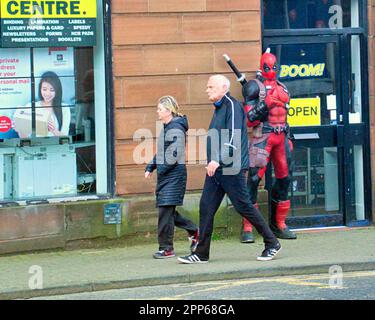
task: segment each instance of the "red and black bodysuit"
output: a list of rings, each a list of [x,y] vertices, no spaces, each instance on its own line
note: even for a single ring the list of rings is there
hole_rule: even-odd
[[[244,106],[247,117],[247,122],[248,126],[253,128],[253,136],[250,142],[250,165],[248,179],[248,186],[252,202],[257,207],[257,193],[259,183],[264,175],[268,162],[271,161],[273,165],[276,179],[272,186],[271,199],[272,197],[272,212],[271,216],[270,227],[277,237],[285,239],[294,239],[297,237],[288,228],[285,223],[286,218],[290,208],[290,200],[288,200],[288,191],[290,183],[291,169],[291,153],[294,147],[288,137],[289,127],[287,123],[287,111],[289,100],[289,94],[287,89],[283,84],[276,80],[277,70],[277,64],[276,57],[272,54],[267,52],[262,55],[260,66],[260,71],[257,75],[257,78],[248,82],[243,86]],[[247,221],[243,220],[242,242],[253,242],[252,233],[252,226]],[[252,241],[244,241],[249,238]]]

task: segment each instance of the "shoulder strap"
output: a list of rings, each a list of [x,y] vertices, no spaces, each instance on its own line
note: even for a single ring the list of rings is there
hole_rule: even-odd
[[[259,101],[263,101],[266,97],[266,89],[264,83],[259,80],[255,78],[255,79],[252,80],[254,81],[258,84],[259,90]]]
[[[285,89],[287,90],[286,84],[285,86],[282,82],[281,82],[278,80],[277,79],[277,84],[281,86]]]

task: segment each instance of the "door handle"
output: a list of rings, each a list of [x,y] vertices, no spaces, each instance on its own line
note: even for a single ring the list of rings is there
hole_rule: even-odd
[[[344,147],[345,142],[344,135],[344,125],[337,125],[337,147]]]
[[[311,140],[320,139],[320,137],[318,133],[294,133],[293,136],[295,140]]]

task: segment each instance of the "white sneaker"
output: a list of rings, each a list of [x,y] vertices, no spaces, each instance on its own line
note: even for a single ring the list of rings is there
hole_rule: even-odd
[[[281,248],[281,246],[279,243],[278,245],[272,248],[266,249],[262,252],[261,256],[257,257],[257,260],[260,261],[268,261],[274,259],[276,255],[280,252]]]
[[[194,254],[193,254],[186,256],[182,257],[178,257],[178,261],[185,264],[190,264],[207,263],[208,261],[209,260],[204,260],[198,257],[198,255]]]

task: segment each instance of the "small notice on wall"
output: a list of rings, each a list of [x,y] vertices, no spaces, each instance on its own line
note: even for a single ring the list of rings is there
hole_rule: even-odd
[[[121,208],[121,204],[117,203],[111,203],[113,204],[108,204],[104,205],[104,224],[121,224],[122,222],[122,215],[121,217],[122,212]]]
[[[96,42],[96,0],[1,0],[1,8],[0,12],[1,24],[1,47],[7,48],[24,47],[85,46],[95,46]]]

